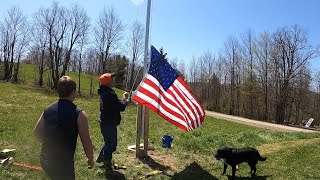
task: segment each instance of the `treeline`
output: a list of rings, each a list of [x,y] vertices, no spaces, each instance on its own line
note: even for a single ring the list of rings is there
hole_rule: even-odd
[[[274,33],[264,32],[256,35],[250,30],[242,34],[238,37],[229,37],[224,44],[224,48],[217,54],[213,54],[209,52],[205,53],[199,58],[194,58],[189,67],[188,76],[192,90],[196,93],[206,109],[229,114],[267,121],[274,121],[277,123],[294,123],[298,124],[307,119],[313,117],[319,124],[320,116],[320,83],[319,75],[313,77],[308,62],[319,55],[319,48],[312,47],[309,41],[307,31],[300,26],[295,25],[288,27],[284,27],[278,28]]]
[[[237,36],[230,37],[225,41],[224,46],[219,53],[206,52],[201,56],[191,60],[189,66],[182,60],[169,59],[170,62],[188,82],[192,91],[199,99],[204,107],[209,110],[256,119],[281,123],[288,122],[299,123],[303,120],[312,117],[316,120],[320,120],[320,79],[312,74],[308,62],[319,55],[319,49],[310,45],[306,30],[302,26],[295,25],[288,27],[281,27],[274,32],[262,32],[256,35],[250,30]],[[55,2],[48,7],[44,7],[35,11],[31,17],[27,17],[18,7],[11,7],[0,20],[0,77],[7,81],[18,82],[20,61],[35,64],[37,76],[36,84],[40,86],[47,86],[56,90],[58,79],[69,71],[81,73],[85,72],[91,75],[91,86],[90,94],[92,94],[92,81],[94,75],[99,75],[105,72],[117,72],[116,80],[118,87],[128,91],[137,86],[142,78],[142,58],[144,46],[144,24],[136,21],[129,25],[123,24],[119,16],[113,8],[104,8],[97,19],[90,19],[84,9],[76,4],[70,7],[64,7]],[[81,89],[80,78],[79,80],[79,94]],[[162,55],[167,55],[161,50]]]
[[[91,20],[84,9],[76,4],[70,7],[61,6],[57,2],[53,2],[50,7],[45,7],[38,9],[29,19],[18,7],[13,7],[8,10],[0,21],[0,65],[3,69],[1,75],[2,79],[14,82],[18,82],[19,66],[22,60],[27,63],[31,63],[37,66],[38,79],[37,84],[43,87],[45,74],[49,75],[47,85],[53,89],[56,89],[58,80],[61,76],[65,75],[67,71],[85,72],[92,75],[96,75],[108,72],[117,72],[117,83],[120,88],[131,87],[139,68],[138,64],[140,63],[143,52],[144,32],[144,25],[136,20],[132,25],[124,25],[119,16],[113,8],[104,8],[96,20]],[[125,30],[130,31],[129,35],[125,37]]]

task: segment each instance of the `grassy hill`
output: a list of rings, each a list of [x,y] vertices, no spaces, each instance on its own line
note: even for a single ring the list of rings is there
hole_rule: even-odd
[[[154,176],[155,179],[194,179],[209,178],[227,179],[227,176],[221,176],[222,168],[222,163],[215,160],[213,156],[217,149],[223,145],[238,147],[249,146],[257,147],[263,155],[268,157],[267,161],[258,164],[257,171],[258,179],[318,179],[319,175],[316,170],[320,168],[319,162],[320,134],[288,133],[275,132],[253,128],[225,121],[207,117],[203,126],[189,133],[183,132],[150,112],[150,144],[155,147],[155,151],[149,152],[151,158],[144,160],[135,159],[133,153],[127,150],[127,146],[135,143],[136,121],[135,123],[136,107],[130,106],[127,112],[122,114],[123,120],[119,128],[119,145],[114,160],[120,164],[124,164],[129,168],[125,170],[119,170],[117,176],[129,179],[136,179],[155,169],[166,170],[165,173]],[[33,128],[44,108],[56,100],[56,93],[48,90],[33,88],[29,86],[6,83],[0,83],[0,149],[9,148],[17,148],[14,158],[16,162],[21,162],[31,165],[39,165],[39,159],[40,145],[33,136]],[[103,143],[98,124],[99,107],[97,98],[80,97],[74,102],[85,110],[88,115],[91,135],[95,149],[96,158]],[[79,141],[75,158],[77,179],[105,179],[104,171],[97,166],[91,170],[86,169],[85,155]],[[4,179],[46,179],[45,173],[11,165],[11,166],[0,166],[0,176]],[[164,134],[169,134],[174,137],[172,149],[165,149],[161,147],[161,139]],[[249,167],[243,163],[237,173],[237,177],[248,177]],[[226,174],[231,175],[230,167]]]
[[[165,172],[157,175],[151,179],[228,179],[228,176],[221,176],[223,166],[222,162],[214,160],[214,155],[217,149],[223,145],[235,147],[253,146],[260,150],[261,154],[268,157],[267,161],[259,163],[257,167],[257,179],[320,179],[318,172],[320,168],[320,158],[319,154],[320,144],[320,133],[292,133],[276,132],[254,128],[222,120],[206,117],[204,124],[194,131],[187,133],[170,124],[151,112],[150,117],[150,133],[149,141],[151,146],[155,147],[154,151],[149,152],[150,158],[140,160],[135,158],[135,154],[127,150],[127,146],[135,143],[136,123],[136,107],[132,105],[128,107],[126,112],[122,113],[123,119],[118,129],[119,143],[113,159],[119,164],[127,165],[128,170],[118,170],[115,176],[107,179],[121,178],[132,179],[137,179],[157,168]],[[14,158],[15,162],[25,163],[30,165],[39,166],[39,159],[40,145],[33,135],[33,129],[40,115],[46,107],[57,100],[57,95],[54,91],[33,87],[27,84],[22,85],[0,82],[0,150],[7,148],[17,148]],[[90,133],[95,149],[94,154],[96,158],[103,143],[98,123],[99,109],[98,97],[83,96],[76,99],[75,103],[87,112],[89,120]],[[78,142],[75,158],[76,179],[106,179],[105,174],[98,164],[91,170],[87,170],[85,156],[80,142]],[[11,165],[9,166],[0,166],[0,179],[48,179],[43,172]],[[169,134],[173,136],[173,148],[167,149],[161,147],[161,139],[164,134]],[[249,166],[242,163],[236,175],[241,179],[249,179]],[[26,65],[26,74],[25,78],[32,81],[32,76]],[[231,175],[231,168],[227,167],[227,175]],[[88,87],[87,82],[83,81],[83,87]],[[116,90],[119,96],[123,92]]]
[[[38,81],[39,77],[38,71],[38,67],[34,65],[28,64],[21,64],[19,74],[19,81],[22,83],[30,85],[36,85]],[[80,79],[81,79],[80,84],[81,85],[80,89],[83,94],[89,94],[90,90],[90,75],[88,74],[82,73]],[[74,72],[68,71],[65,73],[77,82],[78,85],[78,83],[79,77],[77,72]],[[98,85],[98,76],[93,76],[93,89],[95,95],[97,93]],[[49,71],[45,71],[43,76],[44,80],[44,87],[48,85]]]

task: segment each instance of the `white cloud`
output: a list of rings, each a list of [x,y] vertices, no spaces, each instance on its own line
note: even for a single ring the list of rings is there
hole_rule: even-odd
[[[131,0],[134,4],[134,5],[138,6],[142,4],[144,0]]]

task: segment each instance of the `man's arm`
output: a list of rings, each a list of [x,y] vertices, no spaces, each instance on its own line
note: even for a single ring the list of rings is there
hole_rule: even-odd
[[[88,160],[87,159],[88,167],[91,168],[92,168],[94,164],[93,157],[93,148],[91,139],[89,133],[88,122],[87,117],[84,111],[81,111],[79,115],[77,121],[80,138],[85,152],[86,156]]]
[[[118,110],[123,111],[124,111],[127,105],[128,101],[127,102],[128,97],[128,93],[126,91],[123,95],[123,99],[121,100],[119,100],[117,96],[114,97],[114,101]]]
[[[44,124],[44,120],[43,113],[42,113],[34,129],[34,134],[41,143],[43,142]]]

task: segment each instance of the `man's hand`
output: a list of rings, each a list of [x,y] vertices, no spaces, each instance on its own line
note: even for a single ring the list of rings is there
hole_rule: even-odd
[[[123,100],[126,100],[124,101],[128,100],[128,96],[129,96],[128,92],[125,92],[123,95]]]
[[[88,169],[92,169],[94,165],[94,163],[93,159],[89,159],[87,160],[88,168]]]

